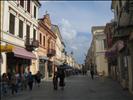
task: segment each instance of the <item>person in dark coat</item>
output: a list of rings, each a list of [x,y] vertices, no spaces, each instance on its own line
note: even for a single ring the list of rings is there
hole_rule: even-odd
[[[65,77],[64,65],[63,64],[59,70],[59,80],[60,78],[59,86],[63,89],[64,89],[65,83],[64,81]]]
[[[57,72],[54,73],[53,82],[54,90],[57,90],[58,88],[58,77]]]
[[[90,66],[90,70],[91,78],[94,79],[94,66],[91,62]]]
[[[33,86],[33,77],[30,71],[28,74],[28,82],[29,90],[32,90]]]
[[[36,75],[36,81],[38,85],[38,87],[40,87],[41,79],[42,75],[39,70]]]

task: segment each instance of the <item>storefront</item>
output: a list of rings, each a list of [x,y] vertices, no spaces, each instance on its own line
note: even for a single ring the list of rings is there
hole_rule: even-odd
[[[32,59],[36,59],[36,57],[33,53],[28,51],[24,48],[16,46],[13,46],[12,51],[11,52],[7,52],[5,53],[6,57],[6,61],[2,61],[5,62],[6,62],[6,71],[12,73],[20,73],[20,74],[26,71],[28,72],[30,70],[30,66],[32,61]]]
[[[47,77],[46,73],[47,75],[47,68],[48,70],[47,66],[47,62],[48,58],[45,56],[39,56],[39,70],[42,75],[42,78],[46,78]]]

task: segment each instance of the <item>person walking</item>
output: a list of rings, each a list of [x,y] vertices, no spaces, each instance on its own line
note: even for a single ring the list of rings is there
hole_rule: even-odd
[[[35,79],[38,85],[39,88],[40,86],[42,74],[40,72],[39,70],[35,76]]]
[[[11,91],[13,96],[14,92],[17,93],[18,92],[17,81],[15,74],[13,74],[11,78]]]
[[[63,91],[65,84],[64,80],[65,78],[65,73],[64,68],[65,64],[63,64],[59,70],[59,78],[60,80],[59,85]]]
[[[33,87],[33,77],[31,72],[29,72],[28,75],[28,82],[29,90],[31,91]]]
[[[53,82],[54,90],[57,90],[58,88],[58,76],[57,72],[54,73]]]
[[[94,79],[94,66],[91,62],[90,67],[90,72],[92,80]]]
[[[7,93],[8,87],[8,78],[6,73],[3,73],[1,82],[2,90],[2,95],[5,95]]]

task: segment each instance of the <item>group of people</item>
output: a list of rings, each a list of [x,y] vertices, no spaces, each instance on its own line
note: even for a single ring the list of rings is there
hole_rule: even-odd
[[[10,89],[12,94],[19,92],[18,91],[18,90],[22,90],[27,89],[28,86],[30,91],[31,89],[32,91],[33,85],[34,80],[38,85],[38,87],[41,81],[41,75],[39,71],[38,71],[36,75],[33,76],[31,72],[25,73],[27,72],[23,73],[19,74],[19,73],[14,74],[12,73],[13,74],[10,73],[6,74],[8,73],[3,73],[2,77],[1,78],[1,83],[0,81],[1,85],[1,92],[3,95],[6,94]]]
[[[60,86],[63,91],[65,84],[64,80],[65,78],[65,69],[64,71],[63,67],[59,67],[61,68],[58,68],[57,72],[54,73],[53,82],[54,91],[55,90],[59,89],[58,88],[58,84]],[[59,83],[58,81],[59,79]]]

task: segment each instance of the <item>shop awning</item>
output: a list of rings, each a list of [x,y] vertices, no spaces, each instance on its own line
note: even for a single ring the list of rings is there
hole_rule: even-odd
[[[116,55],[118,51],[122,50],[124,47],[124,42],[120,40],[119,40],[111,47],[113,48],[111,48],[105,52],[105,56],[108,57],[112,57]]]
[[[44,56],[39,56],[39,59],[46,60],[48,60],[48,57]]]
[[[35,53],[34,55],[33,53],[26,50],[25,48],[14,46],[13,50],[12,51],[14,54],[14,56],[26,59],[36,59]]]

